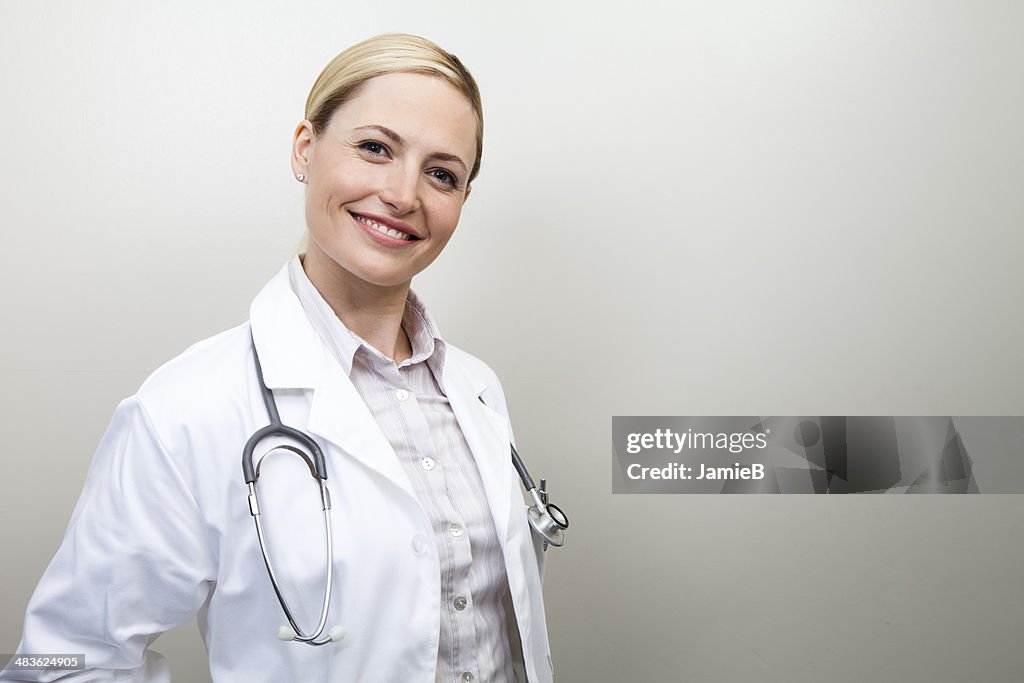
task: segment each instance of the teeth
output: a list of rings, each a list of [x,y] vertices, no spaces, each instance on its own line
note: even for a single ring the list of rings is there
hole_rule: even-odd
[[[357,220],[379,232],[398,239],[409,240],[413,239],[411,235],[394,229],[378,223],[372,220],[359,215],[353,215]]]

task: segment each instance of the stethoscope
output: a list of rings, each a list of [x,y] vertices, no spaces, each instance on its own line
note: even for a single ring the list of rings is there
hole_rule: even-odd
[[[242,459],[243,472],[249,491],[248,501],[251,515],[254,519],[263,559],[275,593],[290,625],[282,626],[278,632],[278,639],[317,645],[340,641],[345,634],[338,626],[332,629],[322,638],[326,625],[333,581],[333,549],[330,513],[331,503],[326,483],[327,476],[324,456],[318,444],[305,433],[282,423],[272,391],[266,386],[254,342],[252,347],[258,381],[270,423],[253,434],[245,444]],[[300,444],[303,448],[281,443],[271,450],[281,449],[294,453],[305,461],[320,490],[326,538],[326,577],[324,598],[318,624],[313,633],[307,635],[302,632],[283,594],[267,550],[256,489],[263,457],[253,467],[253,455],[258,443],[271,436],[284,437]],[[569,526],[568,518],[560,508],[547,500],[546,483],[542,478],[540,489],[535,485],[515,447],[510,444],[513,463],[533,503],[528,509],[528,520],[533,530],[543,541],[544,550],[550,545],[560,548],[564,543],[564,532]]]

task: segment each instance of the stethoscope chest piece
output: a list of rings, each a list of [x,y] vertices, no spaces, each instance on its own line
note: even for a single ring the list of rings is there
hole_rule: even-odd
[[[564,546],[565,538],[564,530],[568,527],[568,521],[566,517],[558,507],[552,504],[548,504],[541,508],[532,505],[528,510],[528,517],[531,527],[543,538],[545,543],[558,547]]]

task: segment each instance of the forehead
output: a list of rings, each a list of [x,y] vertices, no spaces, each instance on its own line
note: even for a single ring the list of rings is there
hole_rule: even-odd
[[[361,85],[354,96],[338,108],[332,116],[329,128],[344,133],[354,128],[376,125],[394,130],[411,146],[429,147],[428,152],[446,152],[456,154],[471,166],[476,148],[476,122],[471,102],[456,87],[440,77],[427,74],[400,72],[374,77]]]

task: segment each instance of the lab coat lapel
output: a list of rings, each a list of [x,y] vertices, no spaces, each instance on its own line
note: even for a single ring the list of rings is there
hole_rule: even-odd
[[[400,487],[410,496],[415,497],[411,484],[392,447],[354,386],[334,359],[323,366],[322,384],[314,391],[309,420],[309,431],[335,444],[343,451],[367,467],[376,471]]]
[[[494,409],[481,402],[480,395],[487,388],[485,383],[470,376],[451,353],[446,360],[444,370],[444,386],[455,415],[474,457],[483,483],[489,506],[503,551],[506,545],[511,503],[511,472],[510,437],[507,420]]]
[[[303,425],[295,412],[286,411],[287,397],[278,398],[282,419],[285,423],[328,441],[349,456],[390,480],[412,496],[416,495],[390,444],[347,375],[317,335],[290,286],[287,264],[257,297],[249,310],[254,341],[258,350],[267,386],[273,389],[312,389],[312,397],[307,424]],[[325,452],[329,482],[332,472],[332,460],[328,448]]]

